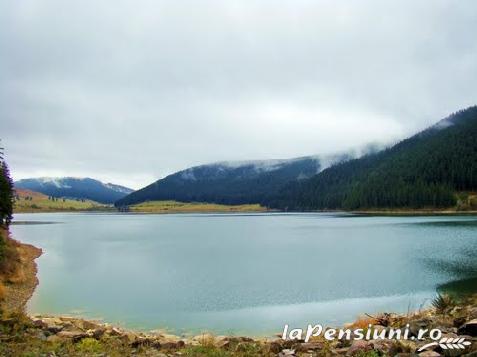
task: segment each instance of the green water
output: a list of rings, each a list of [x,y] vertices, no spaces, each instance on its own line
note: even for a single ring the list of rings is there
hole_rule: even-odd
[[[76,314],[142,329],[166,328],[176,333],[191,333],[208,330],[216,333],[265,335],[280,331],[285,323],[298,326],[313,323],[334,325],[353,320],[358,314],[385,311],[405,312],[429,303],[437,288],[444,289],[457,280],[465,281],[476,277],[477,219],[472,217],[366,217],[325,214],[195,214],[171,215],[50,213],[46,214],[16,214],[15,221],[54,222],[54,224],[20,224],[12,226],[13,237],[44,249],[44,254],[38,259],[40,283],[30,303],[29,310],[34,313]]]

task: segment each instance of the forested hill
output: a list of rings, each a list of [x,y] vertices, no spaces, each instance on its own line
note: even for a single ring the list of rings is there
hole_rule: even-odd
[[[91,200],[102,203],[112,203],[132,192],[134,190],[122,186],[109,183],[104,183],[94,179],[88,178],[60,177],[60,178],[43,177],[45,178],[32,178],[19,180],[14,183],[15,188],[26,189],[33,191],[42,193],[48,196]]]
[[[296,209],[347,209],[448,207],[456,204],[455,191],[477,191],[477,105],[453,114],[430,128],[381,152],[335,165],[325,170],[308,180],[289,185],[267,204],[273,207]]]
[[[146,201],[159,200],[173,200],[185,202],[209,202],[223,204],[261,203],[270,201],[285,184],[291,181],[300,181],[311,177],[323,169],[334,163],[351,157],[347,154],[322,157],[314,156],[282,160],[260,160],[240,162],[221,162],[193,167],[173,174],[157,181],[150,185],[131,194],[116,202],[116,206],[130,205]]]

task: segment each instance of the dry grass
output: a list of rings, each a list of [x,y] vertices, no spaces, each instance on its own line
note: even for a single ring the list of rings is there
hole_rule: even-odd
[[[14,212],[20,213],[23,212],[33,212],[66,211],[82,211],[87,210],[102,209],[109,206],[90,200],[79,200],[58,198],[54,200],[48,199],[48,196],[41,193],[23,189],[16,189],[16,194],[17,198],[14,205]]]
[[[0,302],[4,301],[7,294],[7,290],[4,284],[9,284],[13,282],[21,281],[23,275],[21,267],[21,259],[16,246],[16,242],[12,240],[8,237],[8,231],[4,228],[0,226]]]
[[[6,294],[6,290],[4,285],[2,284],[4,283],[0,281],[0,301],[3,301],[4,299]]]
[[[359,328],[363,329],[367,329],[369,326],[370,325],[374,325],[378,323],[377,319],[369,317],[359,317],[358,319],[349,326],[349,328],[357,329]]]
[[[212,212],[262,212],[268,210],[258,204],[230,205],[226,205],[207,203],[198,203],[196,202],[186,203],[174,201],[149,201],[131,206],[129,210],[134,212],[155,213],[195,213],[199,212],[203,213]]]
[[[21,258],[17,248],[18,243],[8,237],[8,232],[5,228],[0,228],[0,281],[9,282],[17,280],[21,266]]]
[[[22,310],[33,292],[34,289],[38,282],[36,275],[36,265],[33,261],[41,254],[41,250],[30,245],[21,244],[8,236],[8,232],[3,226],[0,230],[1,251],[0,270],[0,307],[2,310],[13,311]]]

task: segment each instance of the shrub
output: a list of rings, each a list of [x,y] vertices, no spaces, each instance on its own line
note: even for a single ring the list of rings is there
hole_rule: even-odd
[[[102,352],[102,346],[100,342],[93,338],[85,338],[76,344],[77,351],[83,354],[89,354],[98,353]]]
[[[450,295],[437,293],[439,294],[432,300],[432,306],[436,309],[436,313],[443,314],[448,311],[451,307],[455,306],[455,302],[453,298]]]

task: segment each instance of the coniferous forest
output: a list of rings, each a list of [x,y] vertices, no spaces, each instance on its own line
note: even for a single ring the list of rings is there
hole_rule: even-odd
[[[327,169],[307,181],[289,183],[268,205],[275,207],[289,209],[354,209],[448,207],[456,204],[456,192],[477,190],[477,105],[455,113],[432,127],[381,152],[338,164]]]

